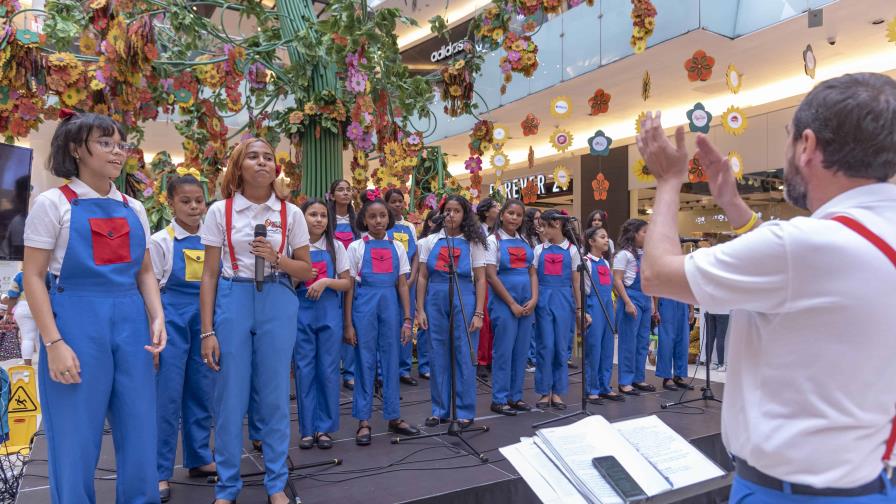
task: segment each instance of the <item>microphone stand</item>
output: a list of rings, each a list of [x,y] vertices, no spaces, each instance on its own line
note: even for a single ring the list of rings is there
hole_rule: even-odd
[[[723,401],[715,397],[711,388],[710,375],[710,365],[712,354],[712,348],[709,344],[710,338],[708,336],[704,338],[704,352],[706,353],[705,366],[705,386],[701,387],[702,393],[701,397],[687,400],[664,403],[660,405],[661,409],[665,409],[676,406],[683,405],[699,401],[707,402],[712,401],[720,403]]]
[[[582,369],[578,373],[582,373],[581,386],[581,404],[579,410],[565,415],[533,424],[532,428],[536,429],[542,426],[581,415],[586,417],[593,415],[588,409],[587,381],[585,372],[588,362],[586,347],[587,333],[585,315],[587,308],[586,301],[585,282],[586,276],[590,286],[597,299],[608,325],[612,330],[615,341],[617,331],[601,298],[591,276],[586,267],[587,255],[583,253],[582,245],[578,240],[578,236],[574,228],[572,234],[574,245],[579,254],[580,263],[577,269],[579,273],[579,287],[580,305],[582,309],[579,313],[579,325],[581,332],[581,347],[582,359],[581,363]],[[566,225],[572,228],[572,220],[568,220]]]
[[[450,418],[448,422],[449,426],[446,431],[414,436],[406,439],[420,439],[450,435],[456,437],[466,446],[468,454],[476,457],[483,463],[489,462],[487,456],[474,448],[463,436],[464,432],[488,431],[490,427],[486,426],[465,429],[461,427],[457,416],[456,393],[457,387],[455,345],[455,336],[454,329],[455,325],[454,300],[456,295],[459,303],[471,359],[474,355],[470,336],[458,283],[455,261],[453,238],[448,236],[446,231],[445,236],[449,258],[447,262],[448,274],[448,286],[449,298],[448,305],[449,317],[448,321],[450,381]],[[391,444],[398,444],[403,438],[395,437],[391,440]]]

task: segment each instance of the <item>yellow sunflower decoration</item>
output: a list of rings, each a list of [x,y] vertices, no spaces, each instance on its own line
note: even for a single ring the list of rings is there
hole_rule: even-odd
[[[491,166],[498,170],[504,171],[502,170],[510,163],[507,156],[502,150],[496,150],[490,159]]]
[[[553,180],[555,185],[562,190],[567,190],[571,181],[571,176],[567,169],[564,165],[557,165],[553,171]]]
[[[722,125],[726,132],[736,136],[741,134],[746,130],[747,124],[747,119],[740,107],[730,106],[725,112],[722,117]]]
[[[742,84],[742,80],[743,74],[739,73],[734,64],[729,64],[726,73],[726,83],[728,88],[732,93],[736,94],[740,91]]]
[[[738,181],[742,181],[744,173],[744,164],[742,156],[736,151],[732,151],[728,153],[729,168],[731,169]]]
[[[551,145],[559,152],[564,152],[571,147],[573,140],[573,135],[567,130],[559,128],[551,132],[550,141]]]
[[[887,36],[889,42],[896,43],[896,16],[894,19],[889,22],[887,26]]]
[[[391,162],[397,160],[402,154],[401,147],[396,141],[391,141],[386,143],[383,149],[384,154],[386,159]]]
[[[641,124],[646,118],[646,112],[641,111],[637,117],[635,121],[635,129],[637,134],[639,134],[641,130]]]
[[[561,119],[569,117],[572,111],[571,100],[566,96],[558,96],[551,101],[550,111],[553,117]]]
[[[502,126],[495,125],[493,129],[492,138],[493,136],[493,145],[496,149],[500,150],[504,143],[508,140],[509,136],[506,128]]]
[[[73,106],[75,105],[87,97],[87,91],[78,87],[70,87],[60,96],[61,100],[68,106]]]
[[[643,159],[639,159],[635,164],[632,169],[632,171],[635,176],[637,180],[643,183],[650,183],[655,181],[655,177],[651,174],[649,168],[646,163]]]

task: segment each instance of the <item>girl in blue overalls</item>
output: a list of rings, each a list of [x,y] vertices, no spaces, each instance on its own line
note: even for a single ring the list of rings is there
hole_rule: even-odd
[[[334,240],[326,203],[320,200],[312,199],[305,202],[301,207],[308,226],[311,245],[312,280],[298,284],[297,292],[299,303],[298,332],[294,355],[297,403],[301,436],[299,447],[307,450],[315,444],[322,449],[332,448],[332,438],[329,433],[339,430],[339,355],[343,337],[342,293],[351,288],[347,255],[341,244]]]
[[[657,360],[655,373],[657,377],[663,378],[663,389],[674,391],[680,389],[693,390],[693,386],[689,385],[684,378],[687,374],[688,368],[688,356],[690,340],[690,322],[694,316],[693,306],[674,300],[660,297],[657,303],[658,309],[658,341]]]
[[[616,316],[619,337],[618,350],[618,385],[621,392],[628,395],[639,395],[638,390],[650,392],[655,391],[655,387],[645,382],[645,369],[649,340],[650,325],[653,312],[653,303],[650,297],[644,294],[641,289],[640,265],[648,223],[640,219],[629,219],[623,224],[617,243],[617,252],[613,260],[614,278],[614,288],[619,300]]]
[[[580,306],[578,267],[581,260],[577,251],[573,245],[572,232],[562,219],[564,215],[559,210],[549,209],[541,214],[545,242],[535,248],[533,265],[537,268],[539,293],[536,311],[536,343],[537,361],[535,375],[535,390],[541,396],[535,405],[542,409],[552,406],[560,411],[567,407],[560,396],[568,391],[568,379],[567,362],[569,358],[569,340],[572,336]],[[586,314],[586,323],[591,317]]]
[[[410,271],[405,249],[400,242],[390,239],[386,231],[394,225],[394,219],[377,190],[364,193],[356,224],[357,229],[365,233],[361,239],[352,243],[348,250],[349,266],[354,282],[354,296],[346,296],[345,309],[345,340],[355,348],[357,381],[354,389],[352,415],[360,421],[356,434],[356,443],[362,446],[369,445],[372,439],[370,421],[378,354],[382,365],[383,385],[383,413],[391,432],[409,436],[420,434],[419,430],[399,418],[398,364],[400,346],[410,341],[411,329],[407,275]]]
[[[428,331],[418,325],[416,337],[417,341],[418,374],[422,379],[431,380],[429,355],[430,345],[428,335]],[[425,218],[421,229],[421,233],[417,240],[418,246],[424,238],[432,234],[435,225],[433,221],[438,215],[437,209],[432,209],[427,214]],[[415,294],[411,299],[416,315],[416,289]],[[419,261],[419,251],[418,253],[418,263]]]
[[[525,212],[525,205],[515,198],[506,201],[500,210],[495,231],[488,238],[488,245],[486,273],[490,287],[488,302],[494,336],[492,368],[492,411],[503,415],[514,416],[519,411],[528,411],[532,408],[521,399],[527,356],[532,335],[534,314],[538,299],[537,273],[532,263],[534,256],[533,250],[520,234]]]
[[[485,236],[475,219],[470,203],[461,196],[451,195],[444,198],[440,206],[440,220],[433,232],[419,247],[420,270],[418,279],[417,310],[418,322],[422,328],[429,331],[432,374],[431,386],[432,416],[425,421],[427,426],[435,426],[450,418],[451,383],[450,352],[454,352],[455,367],[457,419],[461,428],[470,427],[475,417],[476,395],[475,367],[472,362],[471,348],[478,349],[478,335],[484,319],[483,311],[486,286],[485,275]],[[453,307],[454,325],[454,346],[449,348],[449,299],[448,266],[449,259],[455,264],[459,294],[455,296]]]
[[[625,400],[623,395],[613,392],[610,386],[614,352],[614,329],[611,325],[615,323],[614,308],[612,296],[612,272],[609,260],[609,251],[610,241],[606,230],[600,227],[592,227],[586,231],[585,238],[588,244],[590,252],[587,258],[588,271],[591,276],[591,282],[586,281],[587,299],[587,309],[592,322],[587,331],[585,353],[587,366],[584,370],[589,403],[594,404],[601,404],[603,398],[616,401]],[[609,324],[606,316],[610,317]]]
[[[332,182],[327,194],[329,219],[331,226],[334,230],[334,237],[346,250],[352,241],[360,239],[360,235],[355,227],[356,221],[355,211],[352,203],[353,189],[348,181],[342,179]],[[343,344],[340,349],[340,355],[342,367],[342,378],[343,386],[349,390],[353,390],[355,382],[354,348],[347,344]]]
[[[391,239],[399,241],[406,249],[411,269],[407,279],[409,289],[410,309],[410,317],[414,319],[415,313],[416,283],[418,269],[416,228],[409,222],[403,219],[403,214],[405,209],[404,194],[398,189],[393,188],[386,191],[385,200],[395,221],[394,226],[388,230],[388,234]],[[402,383],[414,386],[418,384],[411,374],[413,342],[411,341],[406,344],[402,345],[399,360],[399,378]]]
[[[53,175],[71,180],[67,185],[39,194],[26,220],[23,276],[30,307],[42,338],[38,383],[48,450],[49,491],[51,503],[95,503],[94,475],[101,448],[105,419],[109,420],[115,449],[116,503],[160,502],[156,464],[156,403],[154,395],[153,359],[166,345],[165,317],[148,249],[148,223],[142,203],[121,194],[110,181],[119,176],[129,148],[121,126],[108,117],[87,113],[75,115],[69,113],[61,121],[52,138],[48,166]],[[49,294],[46,272],[51,273]]]
[[[215,459],[219,478],[216,490],[217,504],[233,502],[241,490],[240,466],[243,450],[243,422],[249,407],[250,393],[257,409],[251,413],[260,435],[265,456],[265,487],[272,503],[283,504],[289,502],[283,490],[288,476],[286,458],[289,441],[289,375],[297,334],[287,329],[295,326],[298,315],[298,300],[290,277],[298,281],[309,280],[312,272],[307,226],[300,209],[276,196],[273,185],[277,173],[273,148],[264,139],[248,138],[235,147],[230,156],[222,185],[223,200],[212,204],[202,228],[202,243],[207,247],[200,294],[203,360],[216,372],[215,415]],[[264,259],[263,281],[257,284],[255,280],[255,257]],[[264,226],[267,237],[254,237],[255,229],[260,224]]]
[[[544,242],[543,235],[543,226],[541,220],[541,210],[534,207],[526,208],[525,216],[521,232],[524,238],[532,249]],[[536,366],[536,339],[534,335],[536,324],[534,316],[532,320],[533,328],[533,336],[530,340],[530,344],[527,359],[527,363],[526,372],[534,373]]]
[[[200,333],[199,292],[205,252],[199,233],[202,218],[206,210],[205,195],[200,181],[191,174],[174,178],[167,183],[168,201],[174,215],[174,222],[151,237],[151,256],[156,277],[160,284],[169,340],[165,351],[160,355],[156,377],[157,391],[158,458],[159,492],[163,502],[169,500],[171,491],[168,481],[173,473],[179,431],[182,431],[182,445],[183,467],[188,468],[191,478],[215,475],[215,468],[209,444],[212,419],[211,402],[213,390],[212,373],[202,361]]]

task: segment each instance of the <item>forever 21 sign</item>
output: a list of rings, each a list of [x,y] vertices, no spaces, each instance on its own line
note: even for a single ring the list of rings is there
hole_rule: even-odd
[[[522,189],[530,180],[534,180],[536,186],[538,198],[572,195],[572,191],[573,181],[571,180],[566,190],[562,189],[553,182],[553,175],[539,174],[516,178],[503,182],[502,186],[507,197],[517,199],[521,199]],[[490,194],[495,189],[494,184],[489,184],[488,190]]]

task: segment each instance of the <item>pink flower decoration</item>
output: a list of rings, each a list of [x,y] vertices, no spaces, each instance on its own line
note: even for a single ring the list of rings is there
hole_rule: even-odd
[[[473,174],[481,171],[482,167],[482,159],[478,156],[468,158],[465,162],[465,167],[469,173]]]
[[[362,126],[357,122],[353,121],[348,127],[347,130],[346,135],[351,141],[356,142],[361,139],[361,138],[364,133]]]

